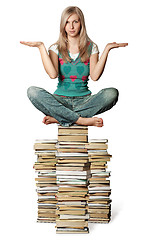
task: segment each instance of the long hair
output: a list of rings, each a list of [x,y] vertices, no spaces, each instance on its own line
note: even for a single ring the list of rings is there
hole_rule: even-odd
[[[82,12],[78,7],[74,6],[69,6],[71,7],[68,7],[62,12],[60,26],[60,32],[58,41],[56,43],[58,46],[58,50],[60,54],[61,54],[64,61],[64,62],[68,61],[70,62],[71,60],[68,53],[68,47],[67,49],[68,43],[67,35],[65,31],[65,26],[68,18],[73,14],[77,14],[80,20],[81,25],[80,29],[79,38],[79,49],[81,61],[83,62],[87,61],[91,53],[91,48],[89,48],[89,43],[93,43],[89,37],[88,37],[85,24],[84,16]]]

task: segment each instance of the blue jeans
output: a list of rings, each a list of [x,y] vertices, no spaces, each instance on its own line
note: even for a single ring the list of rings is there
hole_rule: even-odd
[[[46,115],[49,116],[53,117],[63,126],[69,126],[76,122],[77,121],[79,117],[89,118],[94,116],[95,115],[102,113],[112,108],[116,103],[118,99],[118,94],[119,96],[118,90],[114,88],[107,88],[100,91],[96,94],[92,95],[88,95],[79,97],[65,97],[59,96],[52,94],[41,88],[32,86],[28,88],[27,93],[28,96],[30,100],[35,107]]]

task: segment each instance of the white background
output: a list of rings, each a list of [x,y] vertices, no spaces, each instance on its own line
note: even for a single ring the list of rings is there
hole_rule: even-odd
[[[148,177],[149,164],[148,153],[148,125],[149,121],[148,106],[148,84],[149,79],[148,68],[149,45],[148,28],[148,8],[147,1],[128,0],[122,1],[115,0],[99,1],[94,0],[90,1],[77,0],[49,1],[28,0],[22,1],[17,0],[11,1],[7,0],[0,4],[1,42],[0,47],[1,69],[0,73],[1,85],[0,99],[1,123],[1,172],[0,176],[1,190],[1,233],[5,232],[2,239],[25,239],[30,238],[37,239],[70,239],[69,235],[55,235],[55,224],[48,224],[36,223],[37,213],[37,195],[36,197],[33,165],[35,161],[33,146],[35,139],[50,138],[57,138],[57,125],[51,125],[45,126],[42,122],[43,114],[34,108],[26,96],[26,89],[32,85],[43,87],[52,93],[56,89],[57,79],[50,79],[44,70],[38,49],[21,45],[18,41],[43,41],[47,48],[58,39],[61,13],[66,6],[75,5],[81,8],[85,16],[88,35],[97,44],[101,53],[108,42],[128,42],[128,47],[110,50],[104,73],[99,81],[88,83],[93,94],[106,87],[115,87],[119,89],[120,95],[117,105],[111,110],[101,115],[104,121],[104,128],[89,127],[89,138],[109,138],[109,151],[113,156],[110,165],[111,175],[112,201],[112,221],[108,224],[89,224],[90,230],[89,235],[72,235],[71,239],[89,239],[97,234],[100,239],[148,239],[147,233],[148,221],[148,190],[149,186]]]

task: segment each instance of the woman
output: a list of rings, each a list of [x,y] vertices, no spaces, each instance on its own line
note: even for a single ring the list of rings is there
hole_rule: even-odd
[[[50,47],[47,52],[43,42],[27,42],[21,41],[22,44],[32,47],[38,47],[45,70],[50,77],[50,78],[54,79],[58,77],[59,82],[56,91],[52,94],[41,88],[35,87],[30,87],[28,90],[28,97],[35,107],[46,115],[43,120],[43,124],[59,123],[63,126],[69,126],[73,124],[102,127],[103,125],[103,118],[93,117],[93,116],[111,109],[116,103],[118,99],[118,90],[114,88],[109,88],[101,90],[96,95],[91,95],[91,92],[88,88],[88,75],[93,81],[97,81],[101,76],[104,70],[109,51],[114,48],[127,46],[127,43],[117,43],[115,42],[107,44],[99,60],[98,59],[98,55],[99,53],[97,45],[88,37],[86,30],[84,18],[82,11],[77,7],[70,6],[64,10],[61,17],[60,30],[60,35],[58,41]]]

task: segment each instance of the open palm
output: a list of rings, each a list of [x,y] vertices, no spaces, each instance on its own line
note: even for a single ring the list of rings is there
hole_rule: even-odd
[[[34,42],[36,41],[32,42],[20,41],[20,43],[31,47],[38,47],[42,45],[44,43],[42,42]]]
[[[125,47],[129,44],[127,43],[118,43],[114,42],[112,43],[108,43],[106,47],[110,48],[109,49],[109,50],[115,48],[121,47]]]

